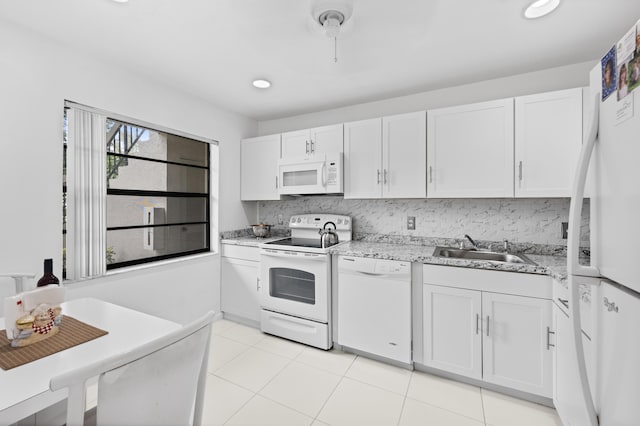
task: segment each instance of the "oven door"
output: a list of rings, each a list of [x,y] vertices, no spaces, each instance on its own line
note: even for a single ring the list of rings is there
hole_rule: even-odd
[[[306,253],[291,251],[266,249],[262,249],[260,261],[260,284],[259,288],[261,307],[264,309],[324,323],[328,323],[330,292],[330,256],[326,254]]]

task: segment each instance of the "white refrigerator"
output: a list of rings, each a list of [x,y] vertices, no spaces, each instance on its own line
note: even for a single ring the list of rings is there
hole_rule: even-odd
[[[574,392],[553,396],[556,407],[565,426],[640,426],[640,86],[619,100],[616,89],[603,101],[603,64],[599,62],[590,74],[590,100],[585,112],[585,137],[576,175],[570,209],[568,250],[570,343],[575,359],[563,368],[576,369],[557,376],[567,382],[557,383],[557,388]],[[583,266],[578,263],[581,212],[586,187],[590,198],[591,266]],[[586,360],[581,329],[586,318],[581,318],[579,298],[585,286],[590,286],[593,317],[591,343],[588,349]],[[617,62],[630,65],[629,58]]]

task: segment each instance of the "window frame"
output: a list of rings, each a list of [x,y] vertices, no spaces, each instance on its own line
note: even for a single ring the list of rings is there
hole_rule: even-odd
[[[65,100],[64,105],[65,110],[72,108],[103,115],[109,120],[117,121],[122,123],[187,139],[206,144],[206,166],[196,165],[172,161],[118,153],[110,153],[105,143],[104,149],[105,157],[112,156],[179,166],[196,168],[205,170],[207,183],[206,192],[199,193],[189,192],[127,189],[107,188],[102,200],[106,210],[107,197],[111,195],[122,196],[142,196],[200,198],[204,200],[206,212],[205,221],[147,225],[115,226],[109,227],[106,223],[106,211],[105,215],[105,225],[101,231],[106,244],[107,231],[114,231],[130,229],[158,228],[174,226],[199,225],[205,225],[205,247],[198,249],[111,263],[105,265],[101,274],[86,278],[95,278],[126,267],[146,264],[212,252],[211,241],[212,221],[211,198],[214,193],[212,186],[214,180],[212,174],[212,156],[211,145],[218,146],[219,141],[190,134],[107,111]],[[68,157],[67,141],[64,139],[64,156],[65,172],[69,166],[73,167],[73,162]],[[76,225],[68,223],[68,213],[64,204],[65,212],[63,216],[63,234],[67,233],[67,227]],[[63,193],[67,200],[72,195],[69,191],[68,185],[66,181],[63,187]],[[79,279],[76,277],[67,277],[65,273],[63,279],[74,281]],[[65,251],[70,248],[69,242],[65,236]],[[105,186],[107,186],[107,175],[105,170],[104,178]]]

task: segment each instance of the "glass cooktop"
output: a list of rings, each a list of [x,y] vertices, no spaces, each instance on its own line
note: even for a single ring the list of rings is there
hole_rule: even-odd
[[[264,244],[269,245],[285,246],[296,247],[321,248],[321,241],[319,237],[314,239],[304,238],[287,238],[266,243]]]

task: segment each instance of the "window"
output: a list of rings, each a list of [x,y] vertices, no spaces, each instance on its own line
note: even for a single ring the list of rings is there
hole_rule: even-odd
[[[65,278],[76,279],[102,275],[106,270],[210,251],[210,143],[129,120],[69,103],[65,111],[65,182],[63,194],[64,204],[64,239],[63,273]]]

